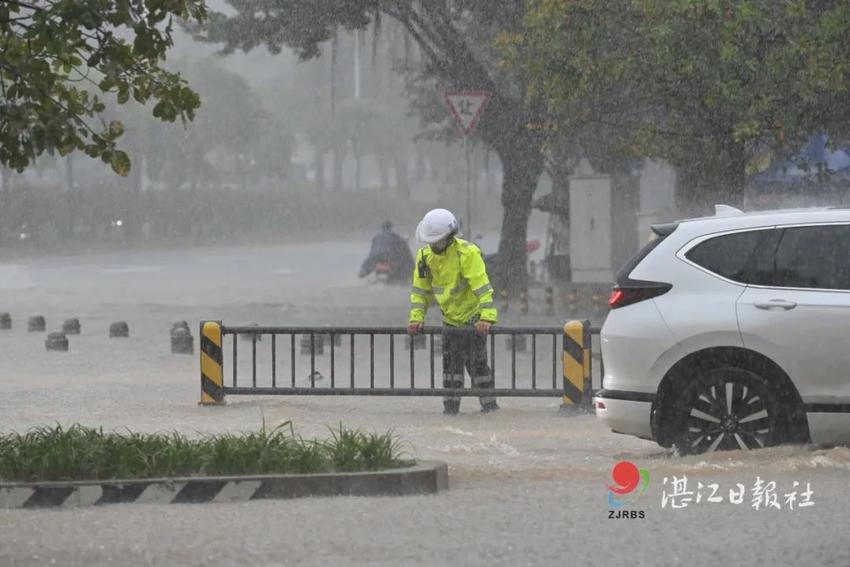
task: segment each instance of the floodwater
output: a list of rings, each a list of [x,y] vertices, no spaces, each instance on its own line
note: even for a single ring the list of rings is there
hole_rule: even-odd
[[[356,278],[366,247],[363,242],[329,242],[280,245],[31,258],[0,263],[0,310],[12,313],[14,329],[0,332],[0,429],[21,431],[40,425],[75,423],[136,431],[180,431],[190,435],[212,432],[253,430],[291,420],[303,436],[324,436],[338,423],[380,432],[392,428],[411,457],[449,462],[451,490],[435,496],[368,498],[347,497],[200,505],[122,505],[62,510],[0,510],[0,565],[548,565],[558,563],[622,565],[740,565],[850,565],[846,528],[850,515],[850,448],[793,447],[679,458],[649,442],[609,433],[589,415],[569,416],[559,412],[559,399],[501,399],[502,410],[482,415],[474,398],[465,399],[459,416],[443,417],[438,398],[296,397],[230,397],[224,407],[199,407],[198,356],[171,355],[168,335],[171,322],[186,319],[196,337],[200,319],[221,319],[227,324],[312,325],[405,325],[408,291]],[[613,465],[627,458],[650,473],[651,485],[632,509],[643,511],[643,518],[609,519],[608,486]],[[26,318],[38,314],[46,316],[48,331],[59,329],[64,318],[79,317],[83,334],[69,337],[70,352],[44,352],[44,333],[27,333]],[[775,483],[781,509],[754,509],[752,487],[757,479]],[[693,500],[680,509],[670,499],[673,477],[687,477]],[[798,493],[811,487],[813,506],[791,509],[785,502],[796,481]],[[130,325],[129,339],[108,339],[108,324],[123,319]],[[505,324],[560,324],[560,320],[510,315]],[[729,492],[741,483],[747,489],[742,504],[729,502]],[[239,342],[240,357],[249,353],[251,343]],[[257,345],[268,362],[267,337]],[[308,373],[300,361],[296,378],[303,381]],[[395,353],[405,358],[401,338]]]

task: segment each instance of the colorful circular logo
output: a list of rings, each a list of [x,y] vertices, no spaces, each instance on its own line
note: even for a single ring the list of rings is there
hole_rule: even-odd
[[[633,462],[624,460],[616,463],[612,470],[611,476],[614,484],[608,486],[608,502],[610,507],[618,509],[631,505],[645,492],[649,485],[650,475],[647,469],[637,467]]]

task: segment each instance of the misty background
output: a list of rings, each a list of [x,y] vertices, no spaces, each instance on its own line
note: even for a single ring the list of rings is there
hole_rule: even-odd
[[[484,108],[480,130],[470,136],[470,208],[468,212],[463,140],[442,97],[448,85],[406,24],[389,17],[367,19],[358,31],[337,23],[331,40],[318,41],[319,56],[302,61],[288,46],[272,54],[263,31],[234,39],[228,26],[200,41],[178,26],[164,66],[184,76],[203,102],[193,121],[166,123],[151,116],[151,105],[109,103],[103,120],[121,120],[125,130],[118,143],[134,161],[128,177],[122,177],[78,151],[63,157],[45,151],[22,174],[0,166],[0,255],[15,255],[35,252],[340,239],[362,241],[365,255],[369,238],[386,219],[416,248],[412,233],[423,213],[437,206],[450,209],[464,222],[463,235],[479,242],[486,253],[503,252],[514,263],[521,259],[524,239],[532,260],[544,263],[546,282],[610,283],[617,268],[647,240],[653,223],[709,212],[713,204],[731,199],[750,208],[845,204],[850,178],[850,152],[813,129],[811,140],[777,152],[757,143],[732,147],[703,168],[689,166],[707,154],[702,147],[663,148],[630,155],[615,145],[616,137],[602,122],[578,127],[559,113],[582,115],[568,100],[550,96],[548,114],[521,88],[545,88],[548,75],[534,68],[534,33],[546,29],[533,10],[500,5],[489,21],[486,7],[471,2],[468,13],[458,4],[452,32],[465,37],[479,66],[472,65],[463,49],[447,55],[457,57],[472,83],[480,66],[489,72],[501,107]],[[525,30],[528,60],[512,55],[510,36],[497,30]],[[564,134],[535,135],[539,115],[563,121]],[[209,1],[209,9],[232,18],[240,15],[230,2]],[[617,116],[618,92],[593,114]],[[641,112],[639,97],[628,92],[627,111]],[[501,156],[513,159],[514,177],[506,180]],[[829,183],[800,184],[828,170]],[[276,42],[310,46],[312,39],[295,37]],[[532,213],[526,214],[526,186],[532,184]],[[226,37],[234,52],[223,56],[221,37]],[[817,167],[795,166],[797,157]],[[511,189],[505,210],[503,186]],[[746,189],[737,186],[746,170]],[[571,90],[554,82],[556,92]],[[535,7],[542,14],[557,8]],[[553,38],[543,34],[543,46]]]
[[[451,208],[461,217],[465,212],[465,179],[463,147],[447,107],[443,125],[427,127],[412,112],[406,92],[405,65],[419,65],[422,56],[398,26],[386,21],[380,33],[340,31],[336,41],[324,43],[321,57],[301,63],[289,50],[276,55],[263,48],[221,56],[217,46],[200,42],[178,29],[165,66],[184,75],[203,103],[192,123],[162,123],[136,102],[110,106],[106,118],[122,120],[126,131],[120,142],[134,161],[129,177],[119,177],[101,163],[77,152],[64,157],[44,153],[23,174],[0,168],[0,248],[3,252],[76,249],[116,246],[137,247],[175,241],[194,244],[312,238],[321,239],[357,234],[368,248],[368,239],[386,219],[392,220],[400,234],[410,236],[423,213],[436,206]],[[473,219],[476,232],[497,231],[501,221],[501,170],[497,156],[473,140],[471,146]],[[211,8],[225,9],[222,4],[213,2]],[[543,213],[535,222],[546,223]]]

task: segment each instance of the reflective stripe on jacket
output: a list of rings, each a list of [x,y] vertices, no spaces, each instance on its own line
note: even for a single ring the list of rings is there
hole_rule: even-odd
[[[423,322],[428,306],[435,301],[442,311],[444,323],[455,326],[463,326],[478,314],[482,320],[496,323],[498,315],[493,301],[494,293],[487,274],[481,251],[476,245],[461,239],[455,238],[451,245],[441,254],[436,254],[427,246],[418,251],[414,268],[411,302],[410,321]]]

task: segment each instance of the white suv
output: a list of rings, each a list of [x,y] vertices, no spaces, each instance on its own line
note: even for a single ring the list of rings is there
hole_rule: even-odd
[[[612,308],[601,331],[603,389],[593,398],[597,416],[615,432],[651,439],[666,447],[674,446],[682,453],[754,448],[785,442],[850,443],[850,210],[818,209],[746,213],[720,205],[716,216],[652,227],[657,237],[620,270],[610,301]]]

